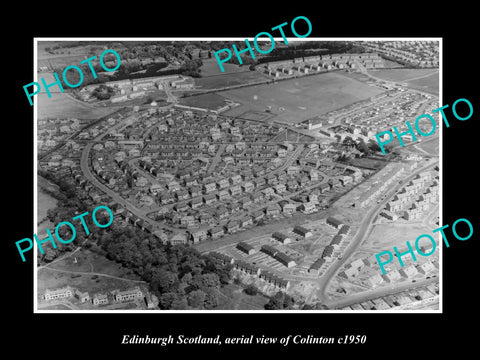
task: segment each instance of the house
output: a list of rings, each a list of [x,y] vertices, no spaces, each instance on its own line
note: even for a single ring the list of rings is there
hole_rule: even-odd
[[[44,294],[44,299],[47,300],[53,300],[67,298],[73,297],[74,293],[72,288],[68,286],[65,286],[67,287],[57,289],[52,291],[47,289]]]
[[[194,226],[196,222],[194,217],[190,215],[186,216],[184,216],[180,218],[180,224],[188,227],[192,227]]]
[[[224,190],[226,189],[219,191],[216,196],[219,201],[223,201],[229,198],[229,194],[228,190]]]
[[[343,239],[344,238],[340,235],[336,234],[331,241],[330,244],[331,245],[336,249],[338,249],[338,248],[341,243]]]
[[[197,198],[199,197],[195,198],[190,201],[190,205],[192,209],[196,209],[202,206],[203,204],[202,198]]]
[[[139,287],[135,287],[133,288],[128,290],[122,291],[118,291],[115,295],[115,301],[120,302],[130,301],[143,298],[143,294],[140,288]]]
[[[186,201],[185,201],[175,204],[174,207],[175,211],[180,212],[187,211],[188,209],[188,205]]]
[[[215,260],[223,264],[224,265],[229,264],[233,264],[234,262],[234,258],[225,254],[215,251],[211,251],[208,255]]]
[[[310,230],[299,225],[295,225],[293,229],[293,232],[298,235],[306,239],[312,236],[313,235],[311,231]]]
[[[284,265],[288,268],[290,268],[296,266],[296,262],[289,256],[282,252],[277,252],[274,257],[275,259]]]
[[[239,230],[239,222],[235,220],[231,220],[226,226],[225,224],[225,228],[226,232],[231,234]]]
[[[327,183],[323,183],[321,184],[320,184],[318,188],[322,194],[330,190],[330,185]]]
[[[252,213],[252,218],[254,222],[257,222],[264,218],[265,214],[261,211],[259,210]]]
[[[318,275],[319,273],[319,271],[323,264],[325,264],[325,259],[321,258],[319,258],[311,264],[308,270],[309,273],[312,273]]]
[[[384,210],[379,214],[388,220],[392,220],[393,221],[397,220],[398,216],[395,214],[387,210]]]
[[[389,283],[394,282],[399,279],[400,279],[402,275],[400,274],[398,270],[392,270],[382,276],[384,280],[384,281]]]
[[[196,197],[202,195],[202,188],[199,186],[191,186],[189,189],[190,196],[192,197]]]
[[[230,202],[227,206],[229,210],[230,213],[233,214],[241,208],[241,204],[237,201],[232,201],[234,202]]]
[[[324,249],[323,253],[322,254],[322,259],[323,257],[326,261],[330,261],[332,260],[332,256],[335,249],[334,248],[332,245],[327,245]]]
[[[243,242],[239,242],[236,246],[237,249],[247,254],[248,255],[254,254],[256,251],[250,244]]]
[[[247,208],[252,202],[251,198],[250,198],[246,196],[244,196],[244,197],[240,199],[240,201],[242,208]]]
[[[223,227],[219,226],[218,226],[209,230],[210,235],[212,239],[217,239],[221,237],[225,234]]]
[[[343,225],[340,230],[339,230],[337,234],[340,235],[348,236],[347,235],[349,234],[350,230],[350,226],[346,225]]]
[[[265,211],[266,216],[274,216],[279,214],[280,213],[280,209],[278,205],[279,204],[273,204],[269,206],[268,206]]]
[[[365,265],[362,259],[357,259],[353,261],[348,265],[346,266],[349,268],[353,268],[357,271],[360,271],[364,266]]]
[[[240,219],[240,226],[243,228],[253,224],[253,220],[250,216],[246,216]]]
[[[107,304],[109,303],[108,298],[106,294],[95,294],[92,299],[93,305],[97,306],[100,305]]]
[[[235,196],[241,194],[242,192],[241,187],[239,185],[235,185],[235,186],[230,187],[229,191],[231,196]]]
[[[351,177],[347,176],[343,176],[339,178],[339,180],[343,186],[345,186],[353,181],[353,179]]]
[[[262,245],[261,250],[263,252],[273,257],[277,254],[278,250],[272,246],[268,245]]]
[[[215,220],[211,214],[206,213],[201,215],[200,214],[199,220],[201,225],[210,224],[210,225],[214,223]]]
[[[346,269],[339,273],[339,277],[340,276],[346,279],[351,279],[355,277],[358,273],[358,270],[355,268],[349,267],[351,268],[346,268]]]
[[[90,300],[90,297],[88,292],[82,292],[77,289],[76,291],[75,289],[75,297],[82,303],[84,303]]]
[[[292,239],[286,235],[282,233],[278,232],[274,232],[271,236],[271,238],[280,242],[283,244],[287,244],[292,242]]]
[[[376,273],[376,274],[367,279],[367,283],[372,287],[374,287],[380,285],[383,281],[383,280],[382,276],[378,273]]]
[[[274,186],[275,193],[280,194],[286,191],[286,187],[285,184],[281,183],[280,183]]]
[[[215,182],[211,182],[203,185],[203,190],[205,194],[207,194],[216,190],[216,184]]]
[[[309,195],[308,193],[308,201],[312,203],[318,203],[319,201],[318,194],[312,191]]]
[[[241,260],[239,260],[234,263],[234,268],[238,270],[242,271],[248,274],[255,275],[259,276],[261,272],[261,269],[254,265],[248,263],[248,262]]]
[[[326,221],[326,224],[338,229],[344,224],[339,220],[333,217],[328,217]]]
[[[207,239],[208,232],[207,229],[198,229],[200,230],[192,231],[190,233],[190,238],[194,244],[198,243]]]
[[[262,189],[262,193],[263,193],[265,197],[272,196],[276,193],[274,191],[273,188],[269,187],[268,187],[263,190]]]
[[[416,269],[415,265],[409,265],[411,266],[403,267],[399,270],[400,275],[405,278],[411,278],[415,276],[418,272],[417,267]]]
[[[249,193],[253,191],[255,187],[253,183],[249,181],[247,182],[246,182],[242,185],[241,186],[244,192]]]
[[[429,261],[417,266],[417,270],[420,274],[424,274],[424,275],[428,273],[433,270],[435,269],[434,265]]]
[[[332,188],[341,186],[341,184],[338,178],[331,178],[328,182]]]
[[[316,212],[317,212],[316,204],[313,202],[306,202],[301,205],[301,211],[306,214],[310,214]]]
[[[282,211],[284,214],[288,214],[290,215],[296,212],[296,205],[291,203],[286,203],[282,205],[281,204],[282,210]]]
[[[217,187],[220,189],[224,189],[230,186],[230,184],[228,180],[229,179],[220,179],[217,183]]]
[[[216,202],[217,200],[217,198],[215,194],[208,194],[203,196],[203,201],[205,204],[206,205],[210,205]]]

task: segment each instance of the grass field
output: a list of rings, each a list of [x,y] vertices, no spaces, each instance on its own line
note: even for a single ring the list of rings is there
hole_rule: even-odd
[[[212,89],[221,88],[227,86],[239,85],[251,83],[262,79],[266,79],[266,77],[260,73],[256,71],[251,71],[246,67],[244,67],[242,72],[228,73],[222,73],[220,72],[216,75],[212,75],[207,77],[197,78],[196,77],[195,82],[196,86],[200,89]]]
[[[220,304],[217,310],[264,310],[264,306],[269,300],[264,296],[260,294],[253,296],[245,294],[242,287],[234,284],[229,284],[220,290],[221,295],[219,295]]]
[[[74,99],[69,95],[65,93],[51,93],[52,98],[48,98],[47,94],[42,91],[42,92],[35,96],[34,101],[38,101],[38,114],[37,112],[38,119],[54,117],[65,118],[71,117],[79,119],[97,119],[115,111],[115,110],[107,107],[103,108],[96,108],[90,105],[88,105]],[[25,100],[28,106],[28,101],[26,98]]]
[[[109,291],[117,288],[122,289],[133,286],[138,285],[138,282],[131,282],[127,279],[140,279],[136,276],[131,274],[127,274],[127,270],[120,265],[88,250],[81,250],[72,256],[55,263],[51,265],[51,268],[43,268],[37,271],[38,287],[38,293],[42,293],[47,289],[54,289],[68,285],[92,293],[96,292]],[[92,273],[98,273],[125,278],[125,280],[123,280],[96,275]],[[93,274],[83,275],[75,274],[74,272],[90,272]],[[77,263],[73,263],[76,257]]]
[[[437,137],[435,140],[429,141],[423,141],[417,145],[414,146],[420,148],[432,155],[437,156],[439,155],[439,140]]]
[[[439,69],[387,69],[383,70],[368,70],[372,75],[387,80],[405,83],[408,87],[433,94],[438,96],[439,90]]]
[[[432,229],[431,229],[420,223],[413,223],[400,220],[394,223],[380,224],[376,225],[367,240],[362,245],[361,249],[364,250],[368,249],[376,253],[387,250],[393,251],[393,246],[396,246],[401,251],[407,249],[406,241],[408,241],[412,244],[414,244],[417,237],[423,234],[431,234]],[[425,243],[426,245],[428,243],[428,239],[424,239]]]
[[[212,53],[212,59],[202,59],[203,64],[200,68],[202,77],[206,77],[218,75],[223,75],[241,72],[249,71],[248,67],[241,67],[237,65],[228,63],[222,63],[225,71],[221,73],[221,70],[216,59]]]
[[[427,92],[438,96],[439,94],[439,81],[438,74],[431,74],[433,75],[419,79],[408,81],[407,83],[409,87],[418,90]]]
[[[208,93],[210,94],[205,94],[193,96],[188,97],[180,99],[180,103],[184,105],[196,107],[206,108],[214,110],[221,107],[225,105],[225,99],[224,97],[214,93]]]
[[[381,69],[379,70],[368,70],[372,75],[386,80],[402,82],[407,81],[414,78],[421,77],[433,74],[438,74],[438,69]]]
[[[382,90],[365,84],[339,72],[332,72],[318,75],[305,77],[278,82],[274,84],[264,84],[225,91],[218,93],[244,105],[233,110],[236,114],[250,110],[264,112],[270,105],[272,114],[276,114],[275,120],[290,123],[298,123],[310,118],[370,97],[379,94]],[[226,111],[227,116],[235,114]]]

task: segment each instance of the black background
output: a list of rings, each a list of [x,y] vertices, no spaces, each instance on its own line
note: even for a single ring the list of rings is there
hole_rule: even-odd
[[[180,4],[174,9],[166,9],[164,5],[110,4],[98,8],[88,3],[71,10],[53,11],[51,4],[25,9],[19,15],[18,24],[4,24],[4,49],[2,62],[7,81],[3,91],[3,188],[5,196],[3,216],[3,280],[3,328],[8,331],[3,343],[21,352],[31,349],[38,356],[98,357],[107,355],[174,356],[184,352],[206,356],[241,354],[257,355],[259,351],[292,356],[308,351],[313,358],[348,353],[355,355],[385,356],[400,354],[408,356],[432,355],[450,348],[462,355],[475,344],[476,272],[479,227],[478,214],[474,210],[478,196],[478,158],[475,150],[479,107],[477,86],[478,80],[478,63],[474,10],[457,2],[439,9],[440,4],[422,10],[414,3],[385,3],[380,7],[364,1],[353,6],[339,2],[326,6],[324,2],[316,4],[296,3],[272,3],[267,10],[258,8],[258,4],[225,2],[217,6],[210,3]],[[443,248],[443,278],[444,310],[443,314],[213,314],[207,312],[198,314],[33,314],[33,273],[31,256],[22,264],[14,242],[33,235],[33,112],[23,92],[23,85],[33,81],[33,37],[227,37],[249,37],[301,15],[307,16],[313,25],[312,37],[443,37],[443,104],[451,104],[459,98],[468,98],[475,108],[472,118],[462,122],[455,119],[449,110],[450,128],[443,128],[443,224],[451,224],[459,218],[467,218],[474,224],[474,235],[467,241],[452,240],[450,248]],[[367,343],[363,345],[289,345],[238,346],[172,345],[162,347],[155,345],[120,345],[123,334],[149,335],[153,337],[183,334],[188,335],[221,336],[261,335],[281,337],[293,334],[322,336],[367,335]]]

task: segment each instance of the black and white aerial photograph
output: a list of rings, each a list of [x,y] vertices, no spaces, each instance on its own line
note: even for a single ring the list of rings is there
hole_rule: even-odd
[[[2,160],[5,198],[3,246],[6,263],[3,286],[8,294],[6,350],[32,349],[40,356],[151,358],[255,358],[369,357],[397,353],[436,357],[451,350],[473,351],[476,333],[464,327],[474,319],[479,226],[476,179],[479,105],[475,63],[475,10],[459,2],[445,7],[415,3],[314,3],[310,4],[204,3],[181,3],[77,5],[75,12],[49,3],[28,5],[10,15],[17,27],[5,24],[4,153]]]
[[[407,254],[390,262],[375,255],[396,246],[401,253],[407,250],[406,242],[439,227],[440,174],[439,139],[438,122],[420,121],[410,134],[405,122],[439,107],[440,39],[331,41],[289,38],[288,46],[276,40],[270,53],[253,57],[247,52],[222,63],[217,58],[225,48],[246,46],[239,41],[129,41],[112,39],[107,41],[37,41],[37,77],[47,84],[56,83],[54,73],[63,74],[62,86],[55,85],[37,94],[37,236],[42,238],[59,223],[102,205],[111,209],[112,223],[107,229],[88,227],[88,235],[77,218],[74,237],[68,225],[57,228],[60,237],[73,240],[56,248],[46,242],[37,253],[37,310],[242,310],[313,310],[317,311],[438,310],[440,265],[437,244],[423,240],[417,248],[430,256]],[[269,51],[272,41],[257,42],[259,50]],[[394,127],[406,133],[394,139],[391,135]],[[72,68],[63,72],[72,63],[81,71]],[[81,87],[68,87],[81,81]],[[377,139],[375,135],[392,130]]]

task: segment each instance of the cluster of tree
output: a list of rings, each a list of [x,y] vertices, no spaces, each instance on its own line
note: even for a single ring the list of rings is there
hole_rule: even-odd
[[[47,211],[47,218],[55,226],[59,223],[65,221],[72,222],[72,218],[78,214],[91,210],[85,203],[76,196],[74,185],[63,179],[59,179],[53,174],[43,170],[39,170],[38,174],[58,186],[60,191],[50,191],[46,189],[41,190],[58,200],[56,207]],[[63,244],[54,249],[48,244],[45,245],[44,254],[38,253],[39,263],[52,261],[57,257],[66,252],[72,251],[77,246],[83,243],[87,236],[84,230],[83,226],[75,226],[76,231],[76,235],[73,241],[68,244]],[[83,217],[89,229],[97,229],[94,234],[92,231],[89,236],[91,240],[106,230],[97,228],[90,217]],[[59,228],[59,234],[64,239],[69,239],[72,237],[71,228],[63,226]],[[46,238],[47,234],[37,234],[40,239]],[[106,220],[98,218],[101,223]],[[50,227],[50,231],[53,233],[54,229]]]
[[[93,96],[100,100],[108,100],[114,93],[115,92],[113,88],[105,85],[106,84],[102,84],[97,87],[96,87],[92,93]]]
[[[307,42],[299,44],[293,43],[281,48],[277,47],[269,54],[258,59],[258,63],[262,63],[276,61],[290,60],[296,58],[319,55],[325,55],[343,53],[360,53],[366,50],[361,46],[352,44],[351,42],[333,41],[320,41],[318,42]]]
[[[180,69],[181,73],[187,76],[197,77],[197,78],[201,76],[200,74],[201,70],[200,68],[203,64],[202,60],[200,59],[196,59],[194,60],[190,60],[185,62]]]
[[[207,256],[202,256],[193,248],[180,245],[175,246],[163,245],[151,235],[137,229],[125,228],[120,229],[114,228],[109,232],[105,232],[97,242],[106,253],[107,258],[118,262],[133,271],[150,284],[151,291],[157,295],[160,301],[159,305],[163,309],[212,309],[218,306],[218,300],[219,290],[222,284],[228,284],[231,279],[230,271],[231,265],[220,265]]]
[[[91,216],[84,216],[84,220],[88,229],[96,229],[88,235],[87,247],[91,246],[92,250],[101,249],[101,254],[121,264],[150,284],[151,291],[157,295],[162,309],[213,309],[219,305],[219,290],[221,286],[231,282],[231,265],[220,265],[208,255],[202,255],[189,246],[173,246],[162,243],[152,235],[135,228],[117,226],[114,222],[110,227],[103,229],[98,228],[93,222]],[[56,178],[51,172],[39,170],[39,175],[59,186],[60,190],[55,197],[58,201],[56,209],[48,209],[47,216],[52,223],[57,224],[63,221],[71,221],[72,217],[91,210],[79,197],[69,197],[63,192],[71,192],[73,185],[64,180]],[[70,244],[60,246],[56,249],[50,249],[39,259],[45,261],[51,261],[66,251],[71,251],[77,246],[83,243],[87,236],[82,227],[75,224],[76,232],[75,240]],[[60,235],[66,239],[71,237],[70,229],[62,226]],[[102,219],[100,214],[96,217],[100,223],[106,223],[108,219]]]
[[[293,298],[287,294],[283,292],[279,291],[274,296],[270,297],[270,299],[268,303],[263,306],[267,310],[281,310],[292,309],[294,302]]]

